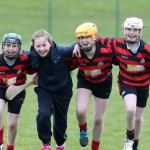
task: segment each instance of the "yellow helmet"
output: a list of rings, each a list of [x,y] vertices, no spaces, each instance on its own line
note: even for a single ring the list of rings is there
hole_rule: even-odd
[[[94,38],[95,37],[93,36],[98,35],[98,31],[96,25],[93,23],[88,22],[84,23],[78,26],[75,32],[75,36],[76,38],[83,37],[92,36],[93,40]]]

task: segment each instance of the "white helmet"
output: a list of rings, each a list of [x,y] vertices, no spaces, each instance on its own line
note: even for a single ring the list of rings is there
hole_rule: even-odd
[[[144,27],[143,25],[143,21],[141,19],[134,17],[129,17],[131,18],[127,18],[123,24],[124,30],[124,35],[127,43],[133,44],[137,43],[140,39],[142,35]],[[126,29],[138,29],[139,31],[139,36],[137,37],[135,38],[137,39],[133,40],[128,39],[128,35],[127,34]]]
[[[143,23],[144,22],[140,19],[135,17],[129,17],[131,18],[127,18],[124,23],[123,25],[124,29],[129,28],[143,29],[144,28]]]

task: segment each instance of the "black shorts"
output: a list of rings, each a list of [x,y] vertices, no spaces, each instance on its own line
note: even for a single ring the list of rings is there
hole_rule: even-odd
[[[16,96],[13,100],[7,100],[5,97],[5,93],[6,91],[4,89],[0,88],[0,99],[2,99],[6,102],[8,103],[8,112],[15,114],[19,114],[21,109],[21,107],[25,98],[25,91],[23,91]]]
[[[142,108],[146,107],[148,96],[149,98],[149,85],[138,87],[133,86],[122,83],[119,83],[120,96],[121,94],[123,98],[128,94],[135,94],[137,97],[137,106]]]
[[[98,83],[92,83],[88,81],[83,78],[78,77],[77,89],[80,88],[85,88],[91,90],[93,95],[96,97],[104,99],[108,99],[110,95],[112,88],[112,75],[111,73],[109,77],[108,75],[108,77],[104,82]]]

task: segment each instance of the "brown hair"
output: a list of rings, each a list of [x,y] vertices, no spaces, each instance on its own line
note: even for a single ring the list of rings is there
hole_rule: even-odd
[[[46,38],[52,46],[52,48],[54,44],[52,38],[52,37],[47,31],[42,29],[43,30],[38,30],[35,32],[33,34],[31,38],[32,46],[34,45],[34,40],[37,38],[42,37],[46,37]]]

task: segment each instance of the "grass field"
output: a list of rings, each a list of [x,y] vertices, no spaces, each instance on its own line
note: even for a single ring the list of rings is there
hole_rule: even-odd
[[[75,40],[74,36],[74,32],[77,26],[82,23],[88,21],[96,23],[100,33],[100,35],[104,37],[109,36],[116,36],[116,13],[115,9],[116,7],[115,0],[88,0],[90,1],[78,0],[73,1],[67,0],[57,0],[53,1],[43,0],[34,1],[28,0],[17,0],[9,1],[1,0],[0,11],[0,21],[1,19],[0,28],[0,39],[6,32],[15,32],[21,34],[23,39],[23,49],[30,49],[30,38],[34,31],[43,28],[51,32],[53,37],[59,44],[66,45],[73,43]],[[113,85],[113,89],[110,97],[110,101],[105,114],[105,126],[103,134],[101,141],[101,150],[121,150],[124,141],[125,135],[125,111],[122,99],[118,93],[117,80],[118,68],[114,66],[113,73],[114,78]],[[19,122],[19,126],[18,133],[16,141],[16,150],[39,150],[41,146],[41,142],[39,141],[36,129],[37,100],[36,95],[33,90],[34,86],[27,88],[27,96],[20,115]],[[122,36],[122,29],[121,25],[126,17],[135,16],[142,18],[146,26],[145,31],[142,37],[146,42],[150,42],[149,37],[150,30],[149,9],[149,0],[125,0],[120,2],[120,18],[118,32],[119,30],[119,36]],[[90,150],[90,145],[84,148],[80,148],[78,140],[78,126],[75,113],[76,75],[76,70],[72,74],[74,85],[73,91],[74,92],[70,106],[69,110],[68,119],[68,139],[66,143],[67,150]],[[150,115],[150,104],[148,100],[148,105],[145,114],[145,118],[141,135],[140,140],[139,150],[149,150],[150,132],[149,128],[150,120],[149,113]],[[93,106],[93,102],[91,98],[91,100],[87,116],[88,120],[89,134],[90,141],[92,136]],[[6,120],[7,115],[5,111],[5,132],[7,129],[7,118]],[[53,139],[52,144],[53,150],[54,150],[55,143]],[[6,131],[5,133],[5,144],[6,142]],[[28,80],[32,79],[30,76]],[[52,6],[48,6],[49,3]]]
[[[77,0],[73,1],[67,0],[54,0],[56,1],[48,0],[40,0],[36,1],[25,0],[27,1],[22,0],[16,1],[18,0],[9,1],[1,0],[0,11],[1,26],[0,34],[1,36],[7,32],[16,32],[21,34],[24,42],[25,43],[23,47],[28,48],[29,41],[32,34],[37,30],[43,28],[51,32],[52,35],[55,40],[63,44],[66,44],[74,42],[74,32],[78,25],[84,22],[90,21],[96,23],[99,30],[101,36],[115,36],[118,29],[119,36],[122,36],[122,23],[127,17],[136,16],[143,19],[145,26],[146,26],[145,31],[143,38],[145,41],[150,42],[149,39],[150,26],[149,15],[149,1],[147,0],[132,0],[133,1],[127,0],[122,1],[120,0],[89,0],[88,2],[84,0]],[[120,21],[116,23],[116,1],[120,1],[119,15]],[[116,29],[117,25],[120,28]]]
[[[117,83],[116,85],[117,68],[114,68],[113,75],[114,73],[114,81],[112,93],[110,97],[110,101],[105,114],[105,126],[102,139],[101,142],[101,149],[104,150],[118,150],[122,149],[123,141],[124,143],[125,133],[125,112],[123,103],[122,99],[118,93]],[[22,109],[22,111],[20,115],[19,124],[19,130],[16,142],[16,150],[26,150],[27,148],[33,150],[38,150],[41,145],[41,143],[38,139],[37,133],[36,130],[36,122],[35,122],[37,111],[37,107],[36,96],[34,92],[33,91],[33,87],[35,86],[33,86],[27,89],[27,97]],[[80,147],[79,143],[78,142],[78,125],[76,120],[75,111],[75,95],[76,75],[76,71],[74,71],[72,75],[74,83],[74,95],[71,102],[68,117],[68,128],[67,132],[68,136],[68,139],[66,143],[67,147],[67,150],[71,149],[72,150],[90,150],[90,145],[84,148]],[[143,129],[142,131],[139,149],[142,150],[149,150],[149,137],[150,133],[149,126],[150,120],[149,116],[150,110],[149,108],[150,106],[149,102],[145,113],[145,120],[143,125]],[[91,141],[92,132],[92,128],[93,124],[92,125],[93,115],[93,102],[91,98],[91,100],[87,117],[88,115],[89,136]],[[54,150],[55,143],[53,139],[52,144]]]

